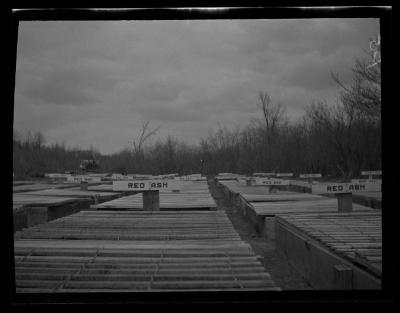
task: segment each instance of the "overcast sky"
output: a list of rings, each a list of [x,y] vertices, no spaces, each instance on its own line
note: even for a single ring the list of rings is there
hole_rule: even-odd
[[[350,79],[355,57],[365,57],[369,47],[369,40],[379,33],[378,19],[306,19],[302,20],[224,20],[190,21],[72,21],[65,22],[45,21],[20,22],[19,30],[14,115],[14,128],[21,131],[42,131],[48,143],[65,142],[68,146],[86,148],[92,145],[102,153],[114,153],[127,146],[139,134],[142,121],[150,121],[152,127],[161,126],[158,137],[163,138],[170,135],[190,143],[196,143],[219,125],[229,128],[246,125],[254,117],[261,117],[257,105],[259,91],[269,92],[273,102],[284,104],[289,119],[294,120],[303,115],[305,107],[314,99],[334,103],[337,90],[329,71],[339,72],[343,79]]]

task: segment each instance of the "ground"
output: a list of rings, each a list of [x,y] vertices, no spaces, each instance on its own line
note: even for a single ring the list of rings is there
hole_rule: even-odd
[[[228,201],[224,197],[222,191],[218,188],[214,182],[210,182],[210,187],[211,193],[216,202],[218,210],[224,210],[227,214],[236,230],[244,241],[250,244],[255,254],[259,256],[262,263],[267,272],[269,273],[277,285],[284,290],[311,290],[312,288],[290,265],[282,254],[279,253],[275,247],[275,242],[272,240],[258,236],[251,224],[243,217],[235,206],[230,205]]]

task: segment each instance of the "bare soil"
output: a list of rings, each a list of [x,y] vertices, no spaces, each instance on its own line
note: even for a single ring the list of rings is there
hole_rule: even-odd
[[[230,219],[235,229],[244,241],[250,244],[255,254],[258,255],[266,271],[270,274],[276,285],[285,290],[311,290],[313,289],[303,278],[300,274],[295,271],[287,261],[284,255],[281,254],[276,248],[275,243],[273,240],[258,236],[255,230],[250,223],[245,217],[241,215],[238,208],[229,204],[229,202],[225,199],[222,191],[216,186],[215,182],[210,180],[209,183],[211,193],[217,205],[217,210],[224,210]]]

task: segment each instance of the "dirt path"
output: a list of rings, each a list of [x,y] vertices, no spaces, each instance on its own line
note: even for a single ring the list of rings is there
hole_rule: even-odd
[[[213,181],[209,181],[211,193],[216,202],[218,210],[224,210],[227,214],[236,230],[244,241],[245,241],[251,245],[254,252],[258,255],[267,272],[270,273],[276,284],[284,290],[309,290],[313,288],[289,265],[284,256],[277,252],[274,241],[264,238],[258,236],[249,222],[243,217],[235,206],[231,206],[224,196],[222,192]]]

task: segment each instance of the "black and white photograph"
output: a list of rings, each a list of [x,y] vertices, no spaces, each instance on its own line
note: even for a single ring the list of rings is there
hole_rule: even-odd
[[[231,293],[262,292],[274,296],[290,291],[338,290],[343,291],[382,290],[382,123],[382,97],[384,55],[380,49],[385,37],[379,15],[300,18],[251,18],[219,18],[207,13],[224,9],[202,8],[203,18],[113,18],[112,9],[99,10],[111,15],[110,19],[90,18],[91,10],[87,10],[89,18],[23,18],[18,21],[15,52],[15,85],[13,89],[12,198],[14,278],[16,294],[118,294],[227,292]],[[23,16],[25,10],[14,10]]]

